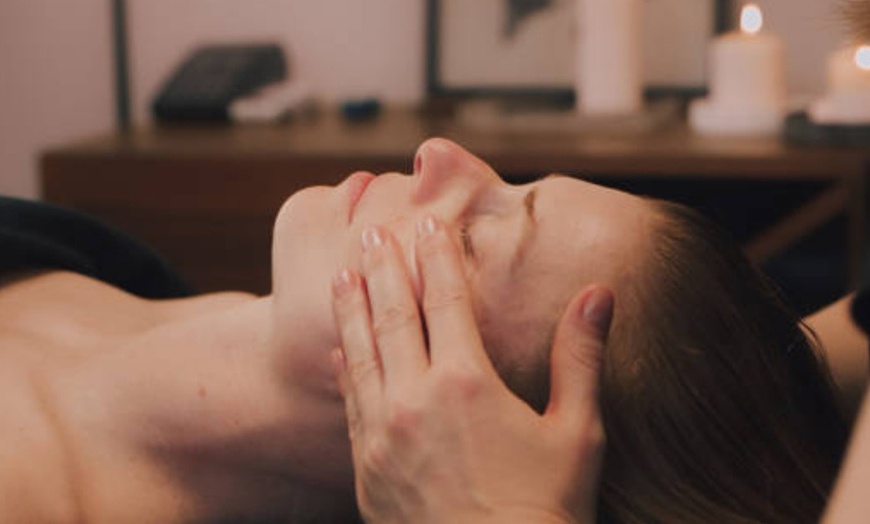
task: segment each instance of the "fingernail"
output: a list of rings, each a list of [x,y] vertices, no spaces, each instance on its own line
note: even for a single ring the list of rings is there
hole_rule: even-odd
[[[595,326],[601,332],[606,334],[609,330],[613,315],[614,303],[614,299],[612,293],[605,289],[600,289],[593,292],[591,296],[587,298],[583,308],[583,315],[585,320]]]
[[[335,297],[339,297],[344,296],[351,292],[354,288],[356,283],[356,278],[354,273],[347,269],[344,269],[333,278],[333,293]]]
[[[382,246],[385,243],[382,235],[376,226],[371,226],[364,229],[362,233],[362,241],[363,249],[366,251],[370,249]]]
[[[438,227],[438,223],[433,216],[429,215],[422,219],[417,222],[417,230],[418,236],[422,237],[429,236],[435,233]]]

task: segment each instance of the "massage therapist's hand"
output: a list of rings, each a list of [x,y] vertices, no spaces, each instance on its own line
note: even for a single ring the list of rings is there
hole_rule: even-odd
[[[407,267],[397,243],[384,229],[370,229],[364,234],[363,277],[345,270],[334,282],[334,308],[344,347],[334,353],[346,406],[353,451],[358,501],[364,518],[370,522],[593,522],[604,438],[596,397],[601,356],[614,305],[611,293],[600,287],[589,287],[572,300],[558,328],[552,359],[552,389],[548,408],[542,416],[510,392],[497,375],[486,354],[475,321],[458,250],[445,229],[434,219],[418,225],[417,258],[422,282],[422,311],[427,329],[424,333]]]

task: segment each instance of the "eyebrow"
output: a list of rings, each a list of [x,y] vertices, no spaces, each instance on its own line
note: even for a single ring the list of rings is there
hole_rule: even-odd
[[[535,206],[538,193],[538,186],[536,185],[527,192],[523,199],[523,203],[525,218],[523,222],[523,230],[512,255],[509,267],[509,275],[513,276],[520,266],[534,239],[537,229],[537,216]]]

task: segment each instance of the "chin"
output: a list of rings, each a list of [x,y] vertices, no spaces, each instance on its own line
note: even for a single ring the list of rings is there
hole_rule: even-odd
[[[311,187],[295,193],[284,203],[275,220],[272,248],[272,297],[275,323],[274,332],[281,347],[293,346],[293,351],[324,352],[327,358],[329,350],[337,344],[331,306],[331,278],[343,267],[347,240],[346,227],[336,207],[331,187]]]
[[[330,269],[334,272],[338,270],[339,262],[336,256],[337,246],[341,238],[337,217],[340,213],[334,207],[329,188],[323,187],[312,187],[297,192],[285,201],[276,217],[273,230],[272,259],[273,293],[288,287],[282,283],[287,280],[303,282],[317,277],[318,272]],[[290,287],[298,288],[298,282]],[[327,275],[327,284],[331,275]]]
[[[274,231],[276,241],[286,237],[292,237],[315,225],[334,222],[338,211],[333,204],[332,194],[333,188],[322,186],[313,186],[298,191],[286,199],[275,218]]]

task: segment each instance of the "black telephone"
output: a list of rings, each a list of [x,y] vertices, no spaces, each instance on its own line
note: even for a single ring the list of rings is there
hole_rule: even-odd
[[[282,80],[287,76],[287,64],[281,46],[269,45],[220,45],[204,47],[193,52],[175,72],[166,83],[153,103],[152,108],[155,118],[160,121],[229,121],[228,110],[230,103],[237,98],[250,94],[265,85]]]

